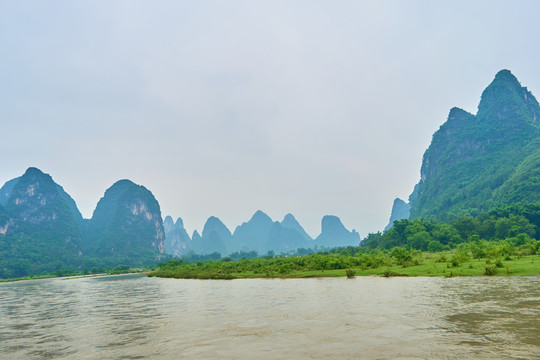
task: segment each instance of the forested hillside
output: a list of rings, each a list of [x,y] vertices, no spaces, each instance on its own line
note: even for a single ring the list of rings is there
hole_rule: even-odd
[[[421,178],[410,197],[410,219],[429,218],[448,219],[455,215],[474,209],[483,211],[519,202],[540,202],[540,107],[532,93],[522,86],[510,71],[502,70],[496,75],[494,81],[484,90],[476,116],[458,108],[451,109],[448,119],[433,136],[432,142],[424,154],[421,170]]]
[[[47,273],[64,273],[65,269],[87,271],[125,264],[135,266],[154,263],[165,258],[164,253],[164,232],[159,204],[149,190],[128,180],[119,181],[108,190],[98,204],[92,219],[83,219],[74,200],[47,174],[36,168],[29,168],[22,176],[8,181],[0,190],[0,278],[8,278],[29,276]]]

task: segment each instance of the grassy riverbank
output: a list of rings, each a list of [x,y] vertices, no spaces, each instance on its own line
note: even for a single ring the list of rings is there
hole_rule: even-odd
[[[252,278],[291,278],[357,276],[473,276],[496,275],[500,276],[519,275],[540,275],[540,255],[525,255],[507,256],[503,258],[479,258],[475,259],[457,251],[451,251],[436,253],[410,252],[405,251],[379,252],[358,254],[353,256],[344,254],[316,254],[305,256],[274,258],[243,259],[236,261],[225,260],[190,263],[180,260],[160,264],[158,270],[150,273],[149,276],[191,279],[229,279]]]

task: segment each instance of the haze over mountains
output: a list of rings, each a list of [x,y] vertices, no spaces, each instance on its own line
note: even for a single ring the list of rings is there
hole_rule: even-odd
[[[112,266],[124,263],[134,265],[153,263],[175,255],[219,253],[223,256],[233,253],[292,253],[296,250],[359,245],[361,238],[355,230],[348,231],[337,216],[323,216],[320,235],[312,239],[291,213],[279,221],[275,221],[259,209],[247,222],[238,225],[232,232],[218,217],[210,216],[201,232],[195,231],[189,236],[180,217],[175,221],[168,215],[163,222],[159,203],[148,189],[129,180],[120,180],[110,187],[98,203],[91,219],[83,219],[73,198],[47,174],[32,166],[20,177],[7,181],[0,190],[0,278],[23,276],[65,269],[86,269],[98,266]],[[432,141],[423,158],[420,180],[406,203],[398,198],[394,203],[389,228],[394,220],[406,218],[432,218],[443,220],[465,213],[473,213],[519,202],[540,202],[540,106],[532,94],[507,70],[501,70],[482,95],[477,114],[473,115],[457,108],[451,109],[447,120],[433,136]]]

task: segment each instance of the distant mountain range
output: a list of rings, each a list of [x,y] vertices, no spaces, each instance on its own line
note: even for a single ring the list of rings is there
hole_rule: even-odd
[[[128,180],[120,180],[111,186],[98,203],[91,219],[83,219],[73,198],[47,174],[32,166],[21,176],[6,182],[0,190],[0,278],[23,276],[69,268],[78,269],[123,264],[136,265],[153,263],[160,260],[191,253],[210,254],[217,252],[224,256],[235,252],[280,253],[289,252],[302,248],[329,248],[341,246],[356,246],[361,242],[358,233],[346,229],[338,217],[329,215],[322,217],[321,234],[313,240],[291,214],[287,214],[282,221],[274,221],[262,211],[257,211],[250,220],[239,225],[231,232],[218,217],[209,217],[201,233],[195,231],[189,236],[180,217],[174,222],[170,215],[163,221],[159,204],[149,190]],[[451,109],[447,120],[433,136],[432,141],[423,158],[420,181],[415,187],[407,203],[399,199],[395,199],[388,230],[394,221],[406,218],[433,218],[444,220],[468,213],[473,213],[520,202],[540,202],[540,107],[534,96],[507,70],[502,70],[484,91],[475,116],[457,108]]]
[[[394,202],[389,228],[394,220],[409,218],[433,218],[444,220],[471,212],[484,211],[518,202],[540,202],[540,107],[532,93],[522,86],[513,74],[508,70],[503,70],[496,74],[495,79],[483,92],[476,116],[458,108],[451,109],[447,120],[433,136],[432,142],[424,154],[421,169],[421,179],[410,196],[408,204],[400,200]]]
[[[360,237],[355,230],[349,232],[336,216],[325,216],[322,221],[322,233],[314,240],[308,235],[292,214],[287,214],[281,222],[272,220],[268,215],[259,210],[254,213],[250,220],[236,227],[233,233],[225,226],[221,220],[215,217],[210,217],[205,224],[201,236],[196,230],[190,240],[180,218],[175,224],[170,216],[166,218],[165,223],[166,239],[170,239],[170,246],[167,250],[170,254],[180,255],[192,252],[199,254],[210,254],[216,252],[223,254],[230,254],[236,252],[249,252],[254,251],[262,255],[271,251],[278,254],[288,252],[302,248],[308,249],[328,247],[349,246],[357,246],[360,242]]]
[[[128,180],[120,180],[107,189],[98,203],[91,219],[84,219],[71,196],[47,174],[36,168],[31,167],[21,176],[6,182],[0,190],[0,278],[17,277],[43,273],[69,268],[74,269],[87,269],[98,266],[114,266],[120,264],[138,265],[154,263],[171,255],[179,256],[190,253],[207,254],[217,252],[224,256],[233,252],[254,251],[264,254],[271,250],[276,253],[289,252],[298,248],[329,247],[360,244],[356,232],[350,233],[342,227],[337,231],[323,224],[322,241],[313,241],[291,214],[286,215],[282,222],[274,222],[261,211],[257,211],[249,221],[237,227],[233,235],[217,217],[209,217],[200,236],[196,230],[190,239],[180,218],[175,223],[170,216],[163,221],[159,204],[149,190]]]

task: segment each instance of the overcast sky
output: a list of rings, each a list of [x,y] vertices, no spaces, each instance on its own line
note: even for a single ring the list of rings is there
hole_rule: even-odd
[[[253,1],[131,1],[12,1],[0,0],[0,183],[21,175],[31,165],[51,175],[76,201],[84,217],[90,218],[99,198],[117,180],[127,178],[150,189],[160,203],[163,216],[182,217],[189,232],[202,228],[208,216],[219,216],[232,231],[260,208],[277,221],[290,211],[313,237],[319,235],[321,218],[326,214],[338,215],[348,229],[355,228],[362,236],[385,228],[395,196],[407,199],[419,179],[421,160],[434,132],[446,119],[450,108],[457,106],[475,114],[481,93],[500,69],[507,68],[538,97],[540,93],[540,1]]]

